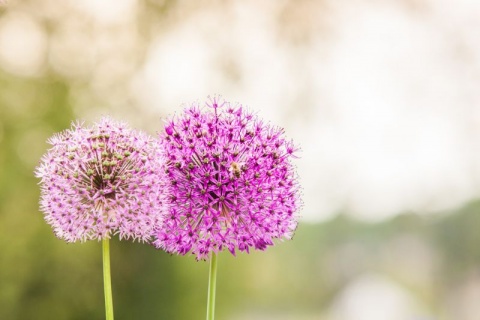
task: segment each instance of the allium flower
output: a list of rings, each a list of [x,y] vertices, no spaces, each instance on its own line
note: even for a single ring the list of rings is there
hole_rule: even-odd
[[[120,238],[131,238],[143,241],[150,239],[154,226],[160,223],[163,212],[164,188],[168,185],[163,167],[164,157],[161,146],[158,142],[145,134],[129,129],[126,124],[114,121],[109,118],[103,118],[91,127],[85,127],[80,123],[72,124],[72,128],[51,137],[48,141],[52,146],[43,157],[40,164],[36,169],[36,176],[41,179],[41,196],[40,205],[46,220],[53,228],[56,236],[69,242],[111,238],[111,234],[119,234]]]
[[[161,227],[157,229],[154,245],[169,252],[183,254],[190,252],[200,259],[206,259],[211,251],[216,253],[226,248],[234,255],[236,250],[249,252],[250,248],[262,250],[273,244],[273,239],[278,238],[290,239],[297,225],[296,212],[301,203],[299,196],[299,187],[294,167],[291,162],[297,149],[292,142],[285,139],[283,129],[267,124],[240,105],[233,105],[215,96],[202,109],[197,103],[185,109],[184,113],[167,121],[165,129],[166,133],[161,138],[165,147],[168,165],[167,172],[171,181],[170,211]]]

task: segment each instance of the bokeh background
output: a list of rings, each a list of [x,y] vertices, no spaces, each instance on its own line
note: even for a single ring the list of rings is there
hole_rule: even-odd
[[[55,132],[68,128],[73,119],[94,120],[105,113],[154,134],[162,129],[164,117],[180,111],[183,103],[206,100],[208,95],[221,94],[228,100],[243,103],[280,127],[303,148],[297,163],[303,189],[304,206],[295,238],[259,253],[219,256],[217,319],[242,320],[416,320],[445,319],[478,320],[480,308],[480,4],[478,0],[248,0],[242,1],[188,0],[0,0],[0,319],[103,319],[104,311],[100,243],[68,244],[56,239],[38,209],[39,188],[32,172],[48,146],[45,140]],[[204,319],[209,264],[190,257],[170,256],[147,245],[116,240],[111,244],[115,319]]]

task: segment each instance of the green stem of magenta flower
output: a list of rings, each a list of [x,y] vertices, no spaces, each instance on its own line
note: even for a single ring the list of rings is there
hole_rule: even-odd
[[[109,239],[106,238],[102,240],[103,262],[104,288],[105,298],[106,320],[114,320],[113,306],[112,293],[111,285],[110,262]]]
[[[208,288],[207,312],[207,316],[206,319],[209,320],[214,320],[215,302],[216,283],[217,263],[217,258],[216,253],[212,252],[210,263],[209,281]]]

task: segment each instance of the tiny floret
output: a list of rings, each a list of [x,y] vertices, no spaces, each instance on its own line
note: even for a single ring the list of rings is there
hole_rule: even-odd
[[[170,211],[163,224],[156,229],[154,245],[168,252],[182,254],[192,253],[198,259],[207,259],[211,252],[218,252],[227,249],[235,256],[236,250],[248,252],[251,248],[263,250],[274,244],[273,239],[291,239],[297,225],[297,213],[301,204],[298,178],[292,161],[296,156],[297,147],[284,137],[284,130],[266,123],[239,104],[234,105],[218,97],[213,97],[202,107],[197,104],[186,107],[182,114],[167,120],[164,133],[160,137],[166,153],[167,173],[171,182],[169,202]]]
[[[125,124],[105,117],[88,128],[81,123],[74,123],[71,128],[55,135],[47,141],[52,146],[43,157],[35,172],[36,177],[40,178],[41,191],[40,208],[47,223],[51,225],[57,237],[70,242],[109,238],[114,234],[118,234],[120,238],[135,239],[142,241],[149,241],[155,226],[161,225],[165,202],[164,195],[168,186],[168,178],[165,173],[163,148],[159,142],[146,134],[131,129]]]

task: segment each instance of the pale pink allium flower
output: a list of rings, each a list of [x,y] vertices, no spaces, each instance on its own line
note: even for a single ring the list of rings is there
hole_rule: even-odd
[[[89,128],[80,123],[72,124],[72,128],[54,135],[48,141],[52,146],[42,158],[40,164],[36,169],[36,176],[41,179],[41,196],[40,205],[46,221],[53,227],[56,236],[70,242],[109,238],[114,234],[118,234],[120,238],[130,238],[145,241],[150,239],[154,226],[161,224],[164,207],[164,194],[168,184],[164,166],[164,157],[161,146],[158,141],[143,133],[128,128],[126,124],[105,117]]]
[[[167,121],[165,132],[161,137],[166,150],[168,166],[167,171],[171,181],[170,212],[165,218],[164,224],[157,229],[154,245],[169,252],[183,254],[190,252],[198,259],[206,259],[210,252],[218,252],[226,248],[234,255],[236,250],[249,252],[249,247],[262,250],[271,245],[276,238],[290,239],[297,225],[296,213],[301,203],[296,171],[292,163],[297,147],[284,137],[284,130],[264,122],[239,104],[233,105],[215,96],[202,108],[196,104],[186,108],[182,114]]]

